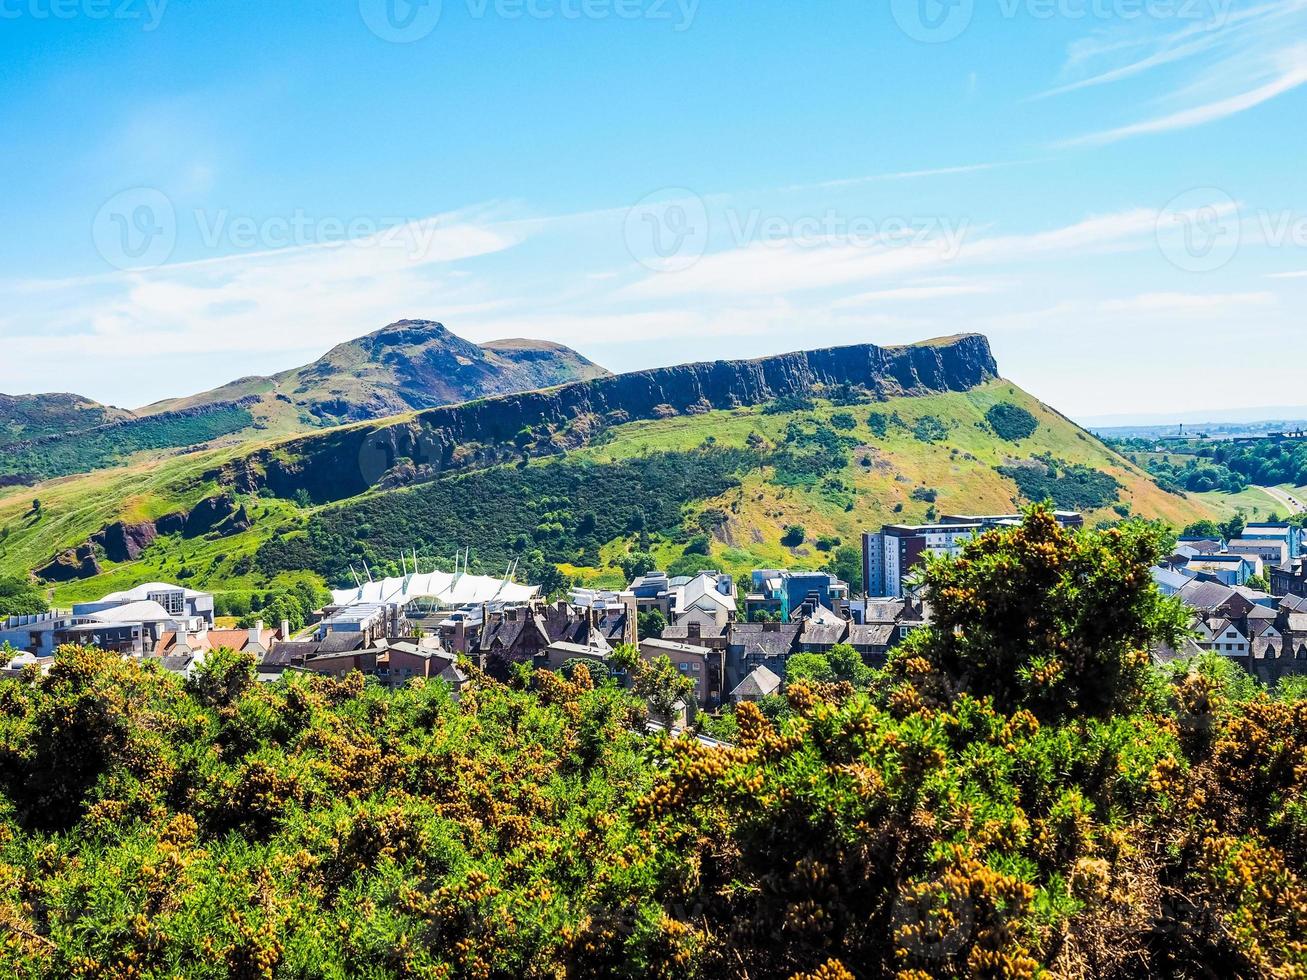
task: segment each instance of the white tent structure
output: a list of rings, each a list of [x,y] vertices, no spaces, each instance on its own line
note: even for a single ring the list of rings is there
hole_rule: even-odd
[[[517,584],[511,581],[511,570],[502,578],[473,574],[457,569],[453,572],[414,573],[382,580],[361,582],[355,589],[333,590],[333,605],[347,606],[359,603],[407,604],[418,601],[439,608],[453,608],[482,603],[516,604],[528,602],[538,594],[540,587]],[[415,556],[412,563],[416,570],[417,564]]]

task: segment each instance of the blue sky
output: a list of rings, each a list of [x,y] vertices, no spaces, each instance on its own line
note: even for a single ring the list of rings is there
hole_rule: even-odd
[[[989,335],[1004,374],[1074,417],[1297,403],[1307,279],[1307,0],[786,0],[357,0],[317,4],[152,0],[0,0],[0,220],[0,391],[70,390],[129,407],[305,362],[334,344],[406,316],[438,319],[471,340],[520,335],[564,341],[614,370],[855,342],[897,343],[974,329]]]

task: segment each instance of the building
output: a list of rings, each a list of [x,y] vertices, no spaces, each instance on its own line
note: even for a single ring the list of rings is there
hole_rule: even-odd
[[[750,618],[760,611],[779,617],[782,622],[790,623],[812,615],[819,608],[827,609],[843,617],[846,613],[849,596],[849,586],[828,572],[776,570],[753,570],[751,577],[750,590],[745,599],[746,615]]]
[[[674,578],[670,580],[670,624],[681,626],[694,622],[703,627],[723,627],[736,618],[737,607],[736,590],[732,576],[720,573],[704,571],[688,578]]]
[[[652,660],[665,655],[679,671],[694,682],[694,697],[699,708],[704,709],[720,704],[724,679],[722,671],[723,659],[720,655],[706,648],[664,639],[650,638],[639,642],[640,657],[645,660]]]
[[[945,515],[937,523],[917,525],[896,524],[883,526],[879,532],[864,533],[862,537],[863,571],[866,594],[872,596],[901,597],[906,594],[911,572],[922,564],[926,555],[957,556],[964,544],[977,534],[989,529],[1019,524],[1023,517],[1018,514],[998,515]],[[1083,516],[1075,512],[1057,511],[1054,516],[1064,527],[1077,528],[1083,525]]]
[[[1289,543],[1285,538],[1277,537],[1243,537],[1230,540],[1227,546],[1229,553],[1257,557],[1264,565],[1278,566],[1289,560]]]
[[[1251,576],[1260,574],[1262,569],[1261,559],[1255,555],[1244,555],[1228,554],[1206,554],[1191,558],[1175,569],[1190,577],[1205,576],[1228,586],[1243,586]]]
[[[1270,539],[1283,541],[1288,549],[1285,560],[1302,557],[1302,538],[1303,530],[1286,522],[1253,522],[1246,525],[1241,535],[1241,539]]]
[[[73,617],[87,617],[141,603],[155,603],[174,621],[201,619],[209,627],[214,626],[214,604],[212,594],[188,589],[184,587],[160,582],[144,583],[130,590],[111,593],[96,601],[73,604],[72,611]],[[121,621],[123,617],[118,615],[117,620]]]
[[[760,665],[752,671],[734,687],[730,693],[730,700],[734,705],[744,701],[758,701],[765,697],[779,693],[781,686],[781,678],[765,666]]]
[[[316,637],[320,642],[333,633],[359,634],[365,644],[390,635],[402,635],[408,630],[403,604],[392,602],[356,602],[344,606],[331,608],[317,627]]]

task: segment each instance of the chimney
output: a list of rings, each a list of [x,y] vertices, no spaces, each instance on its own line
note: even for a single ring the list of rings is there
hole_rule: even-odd
[[[261,619],[257,620],[255,625],[255,629],[261,637],[264,627],[264,621]]]
[[[688,638],[698,639],[701,638],[701,625],[698,621],[687,624],[687,634]]]
[[[280,635],[283,640],[289,640],[291,637],[289,622],[287,619],[282,619],[280,626]],[[258,639],[262,643],[262,636],[260,632]]]
[[[460,617],[456,622],[454,644],[455,653],[466,653],[466,630],[464,618]]]
[[[779,632],[781,623],[774,621],[768,621],[763,623],[763,632]]]

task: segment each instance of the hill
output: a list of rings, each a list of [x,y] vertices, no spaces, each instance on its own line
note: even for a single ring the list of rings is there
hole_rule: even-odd
[[[1222,512],[1212,497],[1165,492],[1142,470],[1041,402],[1000,377],[985,338],[969,335],[908,347],[857,346],[746,361],[688,365],[634,373],[450,406],[283,439],[223,447],[42,484],[40,512],[31,508],[31,489],[0,497],[0,572],[43,570],[61,601],[97,594],[150,578],[176,579],[221,592],[266,589],[308,571],[336,585],[348,580],[350,563],[399,572],[398,554],[415,548],[429,561],[468,545],[481,568],[499,571],[511,557],[526,556],[531,574],[617,585],[632,554],[648,551],[663,568],[721,567],[737,573],[764,565],[822,566],[837,560],[845,574],[860,531],[948,512],[1003,511],[1046,497],[1086,512],[1091,522],[1135,514],[1183,523]],[[181,527],[196,507],[216,520],[189,535]]]
[[[483,397],[540,388],[607,375],[607,371],[565,346],[542,341],[511,339],[476,345],[459,337],[440,323],[423,320],[402,320],[355,340],[337,345],[312,363],[266,377],[248,377],[197,395],[152,404],[140,410],[142,414],[154,414],[256,396],[260,401],[254,412],[269,429],[290,431],[372,419]]]
[[[538,340],[501,340],[478,346],[462,339],[437,322],[405,320],[336,347],[313,363],[268,377],[247,377],[193,396],[156,403],[134,412],[103,406],[75,395],[0,396],[5,421],[0,429],[0,484],[25,484],[124,463],[140,454],[192,449],[222,441],[230,445],[261,436],[290,434],[477,398],[605,376],[608,372],[567,347]]]
[[[0,447],[70,431],[87,429],[132,417],[132,413],[122,409],[104,405],[79,395],[67,393],[50,393],[12,396],[0,393]]]

